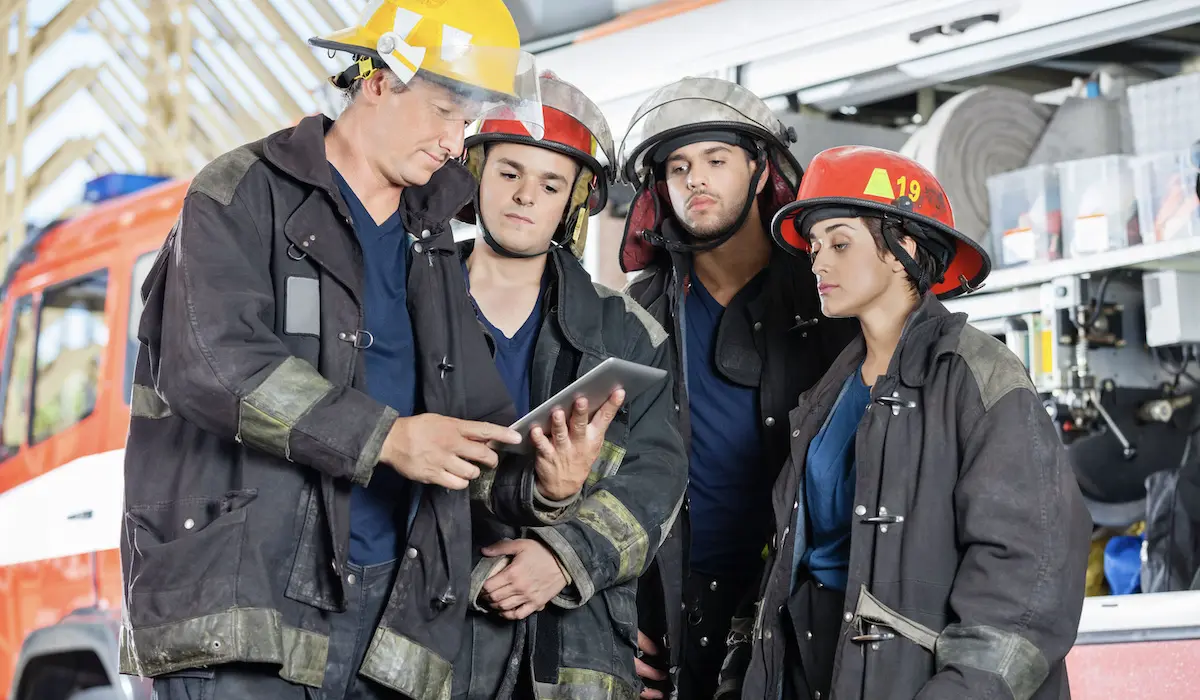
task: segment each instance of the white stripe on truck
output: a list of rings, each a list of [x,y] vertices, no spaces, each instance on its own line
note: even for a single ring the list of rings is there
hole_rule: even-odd
[[[118,548],[123,505],[123,468],[124,448],[76,459],[0,494],[0,567]]]

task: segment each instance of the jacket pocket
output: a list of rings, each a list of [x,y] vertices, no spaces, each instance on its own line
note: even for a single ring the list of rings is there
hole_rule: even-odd
[[[604,590],[602,595],[612,626],[611,638],[612,660],[611,672],[614,677],[628,683],[633,688],[640,688],[635,665],[637,650],[637,630],[636,582],[629,582]]]
[[[236,577],[240,561],[248,505],[258,496],[255,489],[228,492],[222,497],[191,497],[169,502],[128,507],[127,528],[132,535],[128,582],[132,622],[137,627],[190,618],[200,614],[227,609],[235,605]]]
[[[634,581],[603,590],[603,595],[613,626],[615,638],[623,641],[635,648],[637,647],[637,619],[636,590]]]

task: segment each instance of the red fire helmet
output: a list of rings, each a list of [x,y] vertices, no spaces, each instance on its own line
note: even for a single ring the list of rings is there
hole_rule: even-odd
[[[794,255],[809,255],[807,234],[797,229],[797,222],[807,213],[826,206],[846,206],[862,208],[921,224],[933,235],[941,235],[953,249],[942,281],[931,281],[931,290],[941,299],[953,298],[977,289],[990,272],[991,262],[986,252],[973,240],[955,229],[952,209],[944,190],[932,173],[915,161],[896,152],[866,146],[842,146],[825,150],[814,157],[801,183],[796,200],[782,208],[772,220],[772,236],[781,247]]]

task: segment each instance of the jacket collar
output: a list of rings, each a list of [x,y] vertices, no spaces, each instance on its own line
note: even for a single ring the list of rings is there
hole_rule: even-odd
[[[423,230],[430,230],[429,247],[452,251],[454,244],[447,222],[474,196],[476,181],[458,161],[450,161],[437,170],[425,185],[405,188],[400,207],[406,230],[418,237]],[[263,148],[264,159],[293,178],[325,192],[334,202],[343,218],[348,219],[349,211],[332,177],[325,149],[325,136],[334,122],[323,114],[304,117],[295,127],[277,132],[266,138]]]
[[[556,248],[551,254],[549,262],[555,275],[557,299],[556,307],[559,326],[565,338],[577,351],[603,357],[608,355],[603,341],[602,314],[598,312],[600,297],[590,276],[573,254],[563,248]]]
[[[577,351],[603,357],[607,355],[602,336],[601,315],[597,311],[600,298],[590,277],[579,261],[568,251],[562,248],[556,248],[547,255],[548,272],[551,276],[550,286],[543,301],[544,319],[552,315],[566,341]],[[475,247],[475,239],[457,243],[458,256],[464,261],[469,257]]]
[[[912,389],[923,386],[933,367],[942,356],[954,353],[958,347],[960,333],[966,322],[966,314],[950,312],[932,293],[927,293],[905,322],[899,343],[889,365],[886,375],[878,381],[872,391],[874,397],[885,391],[891,391],[897,380]],[[860,330],[836,359],[815,390],[817,394],[827,389],[831,383],[839,385],[849,373],[859,367],[865,358],[866,350],[865,340]]]
[[[293,128],[279,131],[267,137],[263,149],[267,161],[293,178],[331,193],[336,192],[325,150],[325,136],[334,121],[323,115],[312,115],[304,118]]]
[[[437,170],[425,185],[406,188],[402,196],[401,208],[407,230],[414,235],[420,235],[422,231],[429,230],[432,236],[427,243],[431,247],[446,251],[454,251],[455,244],[449,222],[476,193],[477,182],[461,163],[451,160]]]
[[[783,283],[783,278],[788,275],[787,254],[772,244],[772,253],[766,269],[767,275],[757,294],[750,298],[740,298],[740,291],[734,298],[730,306],[736,301],[739,306],[744,303],[752,321],[762,320],[766,313],[769,302],[769,289]],[[671,268],[676,278],[682,280],[690,280],[694,272],[694,253],[679,251],[663,251],[665,259],[669,259]],[[661,225],[661,234],[672,240],[681,240],[678,230],[679,224],[672,218],[667,218]]]
[[[905,385],[916,388],[922,386],[938,359],[945,355],[955,353],[961,332],[966,323],[966,313],[952,313],[931,293],[926,293],[919,304],[906,321],[897,350],[889,368],[889,375],[896,373]]]

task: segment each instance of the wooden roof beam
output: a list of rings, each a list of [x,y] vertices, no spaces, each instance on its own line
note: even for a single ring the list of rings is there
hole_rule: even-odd
[[[264,63],[262,53],[264,47],[254,48],[235,30],[236,25],[229,20],[221,9],[209,0],[195,0],[196,4],[217,29],[223,38],[248,67],[254,67]],[[284,120],[295,121],[304,115],[303,110],[275,75],[268,70],[252,70],[251,72],[267,90],[283,112],[282,116]],[[234,75],[238,75],[237,66],[230,66]]]
[[[266,19],[285,41],[296,36],[295,31],[272,4],[271,0],[252,0]],[[320,81],[326,78],[327,69],[320,63],[312,52],[292,46],[293,50],[308,69],[311,76]],[[302,41],[306,41],[307,37],[298,37]]]
[[[28,116],[29,120],[29,133],[33,133],[56,111],[72,97],[76,94],[85,89],[97,79],[99,72],[99,68],[88,66],[81,66],[71,70],[42,96],[34,105],[29,108]]]
[[[52,45],[65,35],[70,29],[83,20],[86,15],[96,8],[99,0],[69,0],[56,15],[31,37],[29,51],[29,65],[34,62]],[[10,85],[15,77],[15,69],[10,67],[0,79],[0,85]]]
[[[76,162],[83,159],[95,149],[96,138],[76,138],[66,142],[43,162],[32,175],[26,179],[27,187],[26,201],[32,201],[38,198],[47,186],[54,182],[72,165]]]

